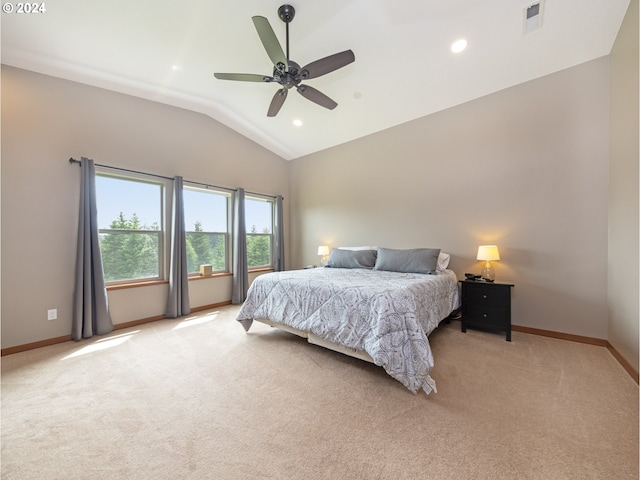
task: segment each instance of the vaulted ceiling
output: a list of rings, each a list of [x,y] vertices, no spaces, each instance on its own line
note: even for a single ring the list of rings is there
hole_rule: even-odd
[[[278,84],[237,82],[214,79],[214,71],[272,75],[273,66],[252,23],[252,15],[266,16],[285,50],[285,26],[276,13],[284,0],[191,0],[183,2],[140,0],[89,1],[85,0],[56,0],[44,3],[44,13],[2,13],[2,63],[185,108],[210,116],[288,160],[358,138],[518,84],[609,54],[630,0],[541,0],[540,27],[524,33],[525,11],[536,0],[291,0],[296,12],[290,27],[290,59],[302,65],[350,48],[355,54],[355,62],[323,76],[305,82],[339,103],[334,110],[325,109],[291,91],[277,117],[269,118],[265,115]],[[460,53],[451,53],[450,44],[461,38],[467,39],[468,47]],[[300,127],[293,124],[295,118],[303,122]]]

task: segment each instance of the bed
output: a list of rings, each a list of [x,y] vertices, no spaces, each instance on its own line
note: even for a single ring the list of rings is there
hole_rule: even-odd
[[[439,249],[392,250],[379,248],[366,250],[333,250],[326,267],[263,274],[255,279],[236,318],[248,333],[254,320],[306,337],[309,342],[369,361],[381,367],[413,393],[423,390],[428,394],[435,389],[435,383],[430,375],[434,362],[428,338],[430,333],[460,305],[458,283],[455,273],[443,266]]]

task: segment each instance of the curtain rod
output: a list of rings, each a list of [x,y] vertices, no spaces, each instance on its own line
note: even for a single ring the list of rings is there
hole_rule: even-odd
[[[119,167],[115,167],[96,163],[95,166],[126,172],[131,173],[152,176],[159,178],[170,180],[174,180],[174,178],[170,177],[133,170]],[[185,182],[201,186],[221,189],[233,192],[237,191],[237,189],[213,185],[200,182],[193,181],[187,180],[183,180]],[[252,195],[266,196],[268,197],[275,198],[278,196],[264,194],[253,192],[246,191],[245,193]],[[69,163],[72,164],[76,163],[81,165],[81,161],[70,157],[69,159]]]

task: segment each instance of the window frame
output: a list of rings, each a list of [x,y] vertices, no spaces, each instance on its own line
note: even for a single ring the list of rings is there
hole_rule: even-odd
[[[223,234],[225,243],[225,268],[222,270],[213,270],[211,274],[224,274],[232,272],[232,213],[233,199],[231,191],[226,189],[213,187],[186,181],[183,184],[183,190],[195,191],[207,194],[224,196],[226,201],[226,232],[195,232],[188,230],[185,224],[185,236],[191,233],[200,234]],[[191,272],[187,274],[189,278],[195,278],[200,276],[200,272]]]
[[[247,268],[248,272],[274,269],[275,239],[274,235],[275,229],[275,198],[271,196],[252,193],[245,195],[245,240],[248,247],[248,239],[249,235],[256,236],[268,236],[270,245],[269,257],[270,261],[269,264],[254,266],[249,266],[247,258]],[[258,232],[256,233],[250,233],[249,229],[246,224],[246,206],[247,200],[265,202],[270,204],[271,220],[270,233],[268,234]]]
[[[143,233],[147,234],[152,233],[158,235],[158,275],[154,277],[149,277],[129,279],[105,281],[106,287],[115,287],[125,285],[145,284],[152,282],[168,281],[168,270],[170,263],[169,234],[172,225],[171,212],[171,195],[167,192],[172,192],[173,186],[173,179],[135,172],[128,172],[124,173],[118,169],[96,165],[95,170],[96,179],[99,176],[119,180],[160,186],[160,221],[159,230],[137,230],[103,229],[98,230],[99,235],[111,233],[121,234],[130,232]],[[104,255],[101,247],[101,255],[104,263]],[[96,202],[99,206],[99,198]],[[98,217],[101,214],[98,209]]]

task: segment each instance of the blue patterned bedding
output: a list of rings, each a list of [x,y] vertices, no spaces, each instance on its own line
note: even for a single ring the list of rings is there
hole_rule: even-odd
[[[427,336],[454,310],[460,305],[456,274],[449,270],[433,275],[402,273],[362,269],[317,268],[264,274],[254,280],[248,292],[248,296],[236,317],[248,332],[254,318],[262,318],[319,336],[325,340],[365,352],[390,375],[416,394],[422,388],[427,394],[435,389],[435,383],[429,373],[435,364]]]

